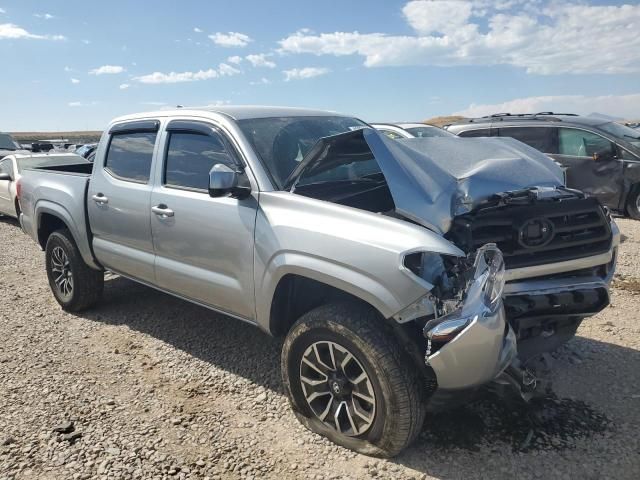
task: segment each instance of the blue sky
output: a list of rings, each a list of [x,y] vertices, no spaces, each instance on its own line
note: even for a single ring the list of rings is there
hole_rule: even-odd
[[[307,0],[251,1],[247,0],[183,1],[0,0],[0,56],[3,65],[0,80],[0,130],[17,131],[40,130],[101,129],[113,116],[177,105],[199,105],[225,103],[304,106],[350,113],[368,121],[418,120],[454,113],[480,115],[498,111],[568,110],[586,114],[595,111],[628,118],[640,118],[640,4],[610,1],[492,0],[317,1]]]

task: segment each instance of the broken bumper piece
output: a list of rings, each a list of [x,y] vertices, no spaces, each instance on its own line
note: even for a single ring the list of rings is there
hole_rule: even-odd
[[[474,266],[475,272],[467,287],[466,294],[460,307],[452,313],[430,321],[425,325],[424,334],[429,341],[429,345],[442,346],[432,354],[428,350],[424,360],[435,372],[439,389],[450,390],[462,390],[481,386],[495,379],[510,365],[517,354],[516,337],[507,321],[502,302],[502,294],[504,286],[504,263],[501,252],[493,245],[487,245],[478,250]]]

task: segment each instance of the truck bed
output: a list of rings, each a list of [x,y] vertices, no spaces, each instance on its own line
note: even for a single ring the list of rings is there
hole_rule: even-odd
[[[88,265],[95,265],[90,245],[91,237],[86,208],[87,194],[93,164],[89,162],[35,167],[24,169],[20,180],[22,192],[20,198],[22,213],[20,220],[23,230],[39,243],[38,232],[38,226],[47,220],[46,216],[54,216],[62,220],[73,235],[84,260]]]

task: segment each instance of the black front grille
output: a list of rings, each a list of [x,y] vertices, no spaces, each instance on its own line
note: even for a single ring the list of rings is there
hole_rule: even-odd
[[[455,243],[468,252],[472,251],[487,243],[496,243],[503,253],[507,269],[571,260],[607,252],[611,245],[612,236],[609,224],[604,211],[595,198],[571,198],[571,199],[534,201],[528,204],[510,204],[484,208],[456,218],[448,236]]]

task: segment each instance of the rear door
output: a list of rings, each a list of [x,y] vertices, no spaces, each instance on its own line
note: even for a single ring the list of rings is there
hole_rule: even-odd
[[[108,138],[101,144],[95,160],[94,174],[90,182],[87,201],[89,218],[93,236],[93,246],[96,257],[107,269],[150,283],[154,283],[154,255],[150,222],[151,211],[152,171],[156,140],[160,124],[158,120],[142,120],[114,125],[108,133]]]
[[[568,127],[558,127],[558,147],[557,154],[550,155],[566,168],[567,186],[581,190],[599,199],[601,203],[613,209],[617,209],[624,189],[623,179],[624,175],[623,163],[618,157],[618,150],[615,144],[601,135],[581,129]]]
[[[15,209],[11,193],[11,186],[12,180],[0,180],[0,213],[8,215],[15,216]],[[14,179],[13,162],[11,158],[4,158],[0,163],[0,173],[5,173],[10,175],[12,179]]]
[[[243,200],[230,197],[210,197],[208,193],[209,172],[214,164],[222,163],[236,170],[243,170],[242,162],[225,134],[215,126],[206,122],[176,119],[169,122],[162,139],[162,163],[157,170],[155,184],[151,197],[151,222],[156,258],[156,282],[159,287],[242,318],[251,320],[255,318],[253,275],[254,230],[257,209],[257,188],[253,188],[254,194]]]

